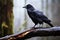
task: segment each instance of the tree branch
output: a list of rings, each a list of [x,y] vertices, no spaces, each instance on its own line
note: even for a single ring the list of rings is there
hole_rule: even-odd
[[[46,36],[60,36],[60,27],[56,27],[46,28],[40,28],[36,27],[38,28],[28,30],[24,32],[20,33],[7,36],[0,38],[0,40],[9,40],[7,39],[14,40],[22,40],[27,39],[33,37],[37,37],[37,36],[41,37]]]

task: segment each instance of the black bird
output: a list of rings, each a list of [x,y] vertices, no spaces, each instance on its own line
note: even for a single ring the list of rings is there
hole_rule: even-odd
[[[52,27],[54,26],[51,24],[51,20],[50,20],[43,14],[44,13],[40,11],[35,9],[31,4],[29,4],[23,7],[24,8],[28,9],[27,10],[27,12],[29,16],[35,24],[34,27],[35,29],[35,27],[39,22],[39,24],[43,24],[43,22],[44,22],[51,26]]]

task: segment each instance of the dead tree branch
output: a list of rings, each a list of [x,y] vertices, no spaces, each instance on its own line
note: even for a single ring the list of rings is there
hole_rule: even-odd
[[[27,39],[33,37],[37,37],[37,36],[41,37],[46,36],[60,36],[60,27],[53,27],[49,28],[39,28],[31,29],[21,33],[17,34],[15,34],[7,36],[0,38],[0,40],[22,40]]]

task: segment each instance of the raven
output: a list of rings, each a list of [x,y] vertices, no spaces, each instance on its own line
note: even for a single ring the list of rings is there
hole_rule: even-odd
[[[23,7],[24,8],[28,9],[27,10],[27,12],[29,16],[35,24],[33,27],[35,28],[35,27],[39,22],[39,24],[43,24],[43,22],[46,23],[52,27],[54,26],[51,24],[51,20],[50,20],[43,14],[44,13],[40,11],[35,9],[31,4],[29,4]]]

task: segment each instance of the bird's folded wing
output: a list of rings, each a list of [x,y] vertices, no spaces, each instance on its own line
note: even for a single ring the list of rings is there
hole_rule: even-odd
[[[50,22],[50,20],[42,13],[44,12],[37,11],[33,11],[33,15],[37,18],[41,19],[42,21],[46,21]]]

